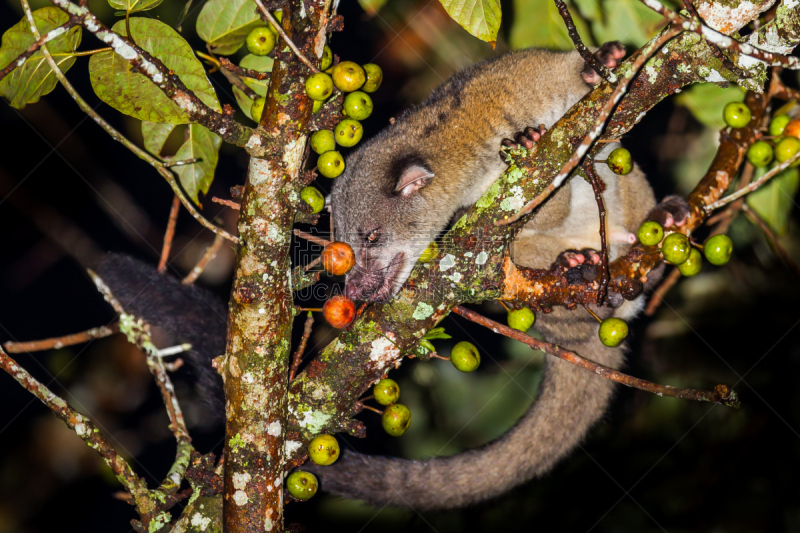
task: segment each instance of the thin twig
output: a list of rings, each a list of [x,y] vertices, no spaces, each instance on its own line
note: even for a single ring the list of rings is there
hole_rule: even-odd
[[[792,271],[799,280],[800,278],[800,269],[790,256],[783,246],[779,241],[778,237],[765,221],[754,211],[746,204],[742,204],[742,209],[749,220],[758,226],[762,230],[769,241],[777,250],[786,264]]]
[[[187,285],[194,283],[202,273],[210,261],[213,260],[224,241],[219,235],[216,235],[214,240],[210,246],[208,246],[204,254],[189,274],[182,280],[182,284]]]
[[[183,359],[177,358],[170,362],[163,362],[164,366],[167,371],[173,373],[182,367],[183,367],[184,363]]]
[[[239,202],[236,201],[219,198],[215,196],[212,198],[212,202],[220,204],[225,205],[235,210],[240,210],[241,206]]]
[[[73,3],[69,0],[53,0],[53,4],[73,17],[89,32],[113,49],[119,56],[124,58],[140,73],[156,86],[194,122],[198,122],[221,137],[226,142],[249,149],[254,156],[262,153],[256,148],[264,146],[260,132],[237,122],[232,115],[217,111],[199,99],[183,82],[176,73],[135,43],[110,29],[94,14],[85,7]]]
[[[181,160],[174,161],[170,160],[165,162],[164,165],[170,168],[178,166],[183,166],[200,162],[202,161],[202,158],[190,158]]]
[[[313,317],[313,313],[309,312],[305,321],[303,333],[302,337],[297,349],[293,355],[292,361],[289,374],[289,382],[293,381],[295,377],[303,358],[308,340],[311,334],[314,320]]]
[[[108,46],[103,48],[90,50],[77,52],[74,52],[68,55],[72,57],[79,57],[90,56],[99,53],[106,52],[114,50]]]
[[[730,226],[740,211],[745,201],[745,198],[741,198],[728,205],[726,209],[718,214],[720,216],[718,225],[711,230],[711,235],[727,233]],[[751,183],[755,168],[749,161],[745,161],[737,185],[739,189],[747,186]],[[715,217],[711,217],[705,222],[709,226],[713,226],[718,221],[712,220]],[[763,118],[767,119],[767,113]]]
[[[739,189],[735,192],[712,203],[705,207],[706,213],[709,213],[718,208],[728,204],[756,190],[769,180],[788,168],[795,162],[800,160],[800,151],[797,154],[772,169],[759,179]]]
[[[582,166],[593,189],[599,213],[599,231],[601,242],[601,269],[599,283],[600,288],[598,292],[597,304],[602,305],[605,300],[607,293],[610,279],[609,272],[609,258],[607,240],[606,210],[603,196],[603,192],[606,187],[602,180],[597,174],[595,170],[593,161],[587,159]]]
[[[119,301],[113,294],[105,282],[92,270],[86,269],[98,290],[119,315],[120,332],[124,333],[129,341],[146,354],[147,366],[155,378],[165,404],[170,421],[170,428],[179,444],[179,452],[181,442],[190,442],[190,438],[181,409],[175,391],[162,360],[160,351],[151,340],[149,325],[143,320],[127,313]],[[191,349],[191,345],[182,345],[183,350]]]
[[[157,269],[158,273],[163,274],[167,268],[167,264],[175,233],[177,219],[180,207],[180,198],[175,194],[169,214],[168,222],[164,237],[160,259]]]
[[[63,347],[88,342],[92,340],[106,337],[115,334],[119,332],[119,324],[116,323],[109,326],[103,326],[76,333],[63,336],[37,340],[20,342],[8,341],[4,344],[5,350],[10,353],[23,353],[41,351],[53,349],[59,349]]]
[[[258,94],[251,88],[236,74],[225,68],[221,68],[220,71],[226,78],[229,82],[243,92],[250,100],[254,100],[258,98]]]
[[[608,82],[615,83],[617,79],[616,75],[609,69],[600,63],[591,51],[585,46],[580,37],[568,8],[563,0],[554,0],[567,29],[568,33],[574,44],[576,49],[587,64],[589,64],[595,72]]]
[[[179,34],[182,30],[182,25],[186,18],[193,2],[193,0],[188,0],[185,5],[182,11],[175,27]]]
[[[709,27],[695,19],[690,20],[677,13],[673,12],[657,0],[639,0],[644,4],[682,28],[702,36],[711,43],[719,47],[739,52],[743,54],[763,61],[770,66],[780,66],[791,69],[800,69],[800,58],[766,51],[749,44],[735,40],[731,37]]]
[[[180,199],[182,204],[199,223],[213,232],[221,235],[234,243],[238,243],[238,238],[228,233],[214,225],[202,216],[195,208],[181,188],[175,177],[165,164],[134,144],[120,133],[91,108],[69,82],[51,56],[46,45],[42,45],[41,49],[55,76],[84,113],[88,115],[115,140],[123,145],[141,159],[149,163],[158,171],[171,187],[173,191]],[[38,39],[39,33],[31,13],[28,18],[32,34]],[[30,10],[29,6],[26,11],[26,17]]]
[[[362,409],[366,409],[374,412],[380,415],[383,415],[383,411],[379,409],[373,407],[359,402],[358,406],[362,408]]]
[[[262,14],[273,27],[280,35],[286,43],[295,54],[301,62],[303,62],[312,72],[317,73],[319,72],[318,68],[308,60],[285,32],[279,23],[266,8],[261,0],[254,0]]]
[[[574,169],[580,162],[603,131],[604,127],[614,108],[627,91],[627,87],[646,61],[660,49],[666,43],[681,32],[679,28],[671,27],[660,36],[651,42],[641,50],[640,54],[627,69],[602,109],[596,120],[595,125],[575,150],[572,155],[545,190],[540,193],[517,213],[507,218],[501,219],[494,223],[498,226],[507,225],[515,222],[532,211],[547,199],[569,176]]]
[[[321,256],[318,256],[307,264],[306,266],[305,264],[304,270],[307,272],[314,267],[320,263],[321,263]]]
[[[94,450],[98,452],[115,475],[132,496],[140,513],[149,508],[153,505],[146,483],[132,471],[130,466],[116,451],[91,420],[70,407],[66,402],[55,394],[21,367],[0,348],[0,367],[15,379],[22,386],[45,404],[49,409]]]
[[[304,239],[324,247],[331,243],[331,241],[315,236],[297,229],[294,229],[293,232],[296,236]]]
[[[261,72],[236,65],[226,58],[221,56],[218,61],[221,69],[229,71],[241,77],[259,80],[269,80],[271,77],[271,72]]]
[[[686,389],[653,383],[642,379],[633,377],[610,368],[590,361],[560,347],[534,338],[483,316],[462,306],[454,306],[453,311],[469,320],[482,325],[496,332],[524,343],[534,349],[543,351],[600,376],[627,386],[653,393],[659,396],[668,396],[699,401],[707,401],[738,408],[739,402],[735,392],[726,385],[717,385],[714,391],[707,391],[692,389]]]
[[[681,277],[680,271],[675,267],[661,283],[653,293],[645,310],[645,314],[648,316],[652,316],[655,312],[662,302],[665,295],[678,281]]]

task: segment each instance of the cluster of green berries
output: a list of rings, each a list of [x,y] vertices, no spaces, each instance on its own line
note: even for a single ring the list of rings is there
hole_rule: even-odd
[[[757,167],[764,167],[768,165],[774,160],[779,164],[791,159],[800,151],[800,120],[791,120],[788,115],[780,115],[773,118],[769,126],[769,134],[774,138],[770,141],[764,140],[757,141],[750,146],[747,153],[748,161]],[[791,166],[797,166],[800,162],[796,162]]]
[[[340,449],[337,439],[331,435],[325,434],[321,434],[313,438],[308,445],[308,454],[310,459],[315,463],[324,466],[332,465],[338,458],[340,454]],[[316,476],[309,472],[303,471],[295,471],[286,478],[286,486],[289,493],[294,497],[300,500],[308,500],[316,494],[318,487],[318,482]]]
[[[402,435],[409,428],[411,421],[411,412],[405,405],[396,403],[399,398],[400,392],[399,386],[394,380],[387,378],[383,378],[373,387],[373,394],[376,401],[380,404],[386,406],[382,414],[382,425],[384,429],[389,435],[396,436]]]
[[[702,264],[702,257],[699,251],[692,246],[687,236],[677,232],[664,236],[664,230],[661,225],[654,221],[647,221],[640,226],[637,234],[639,242],[647,246],[655,246],[661,243],[661,252],[664,259],[671,264],[676,265],[681,274],[688,277],[696,275],[700,271]],[[706,260],[715,265],[723,265],[727,263],[732,253],[732,241],[727,235],[715,235],[707,240],[703,249]]]
[[[335,149],[337,144],[344,147],[354,147],[363,137],[363,128],[360,122],[370,116],[373,110],[373,103],[369,94],[377,90],[382,82],[382,71],[378,65],[368,64],[361,66],[351,61],[343,61],[332,67],[333,56],[330,48],[326,46],[321,63],[321,72],[313,73],[306,81],[305,87],[308,95],[314,102],[315,113],[333,93],[334,88],[346,94],[343,103],[343,114],[347,117],[338,123],[333,130],[321,130],[313,133],[311,137],[311,148],[320,155],[317,166],[319,173],[326,177],[335,178],[344,171],[345,165],[342,155]]]
[[[794,157],[800,150],[800,120],[793,120],[787,115],[778,115],[771,120],[768,130],[772,140],[759,140],[752,144],[748,150],[747,155],[748,161],[756,167],[764,167],[775,161],[780,164]],[[743,102],[731,102],[726,105],[723,111],[723,117],[727,125],[734,129],[743,128],[749,124],[752,117],[749,109]],[[797,161],[793,166],[800,165]]]
[[[276,29],[271,25],[262,25],[254,28],[250,31],[245,40],[246,46],[250,53],[257,56],[265,56],[271,53],[275,47],[278,33]],[[258,97],[252,102],[251,115],[256,122],[260,121],[266,101],[266,97]],[[277,21],[282,21],[282,10],[276,10],[273,14]]]

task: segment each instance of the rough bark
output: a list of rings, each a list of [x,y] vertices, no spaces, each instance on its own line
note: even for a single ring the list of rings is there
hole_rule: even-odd
[[[219,364],[225,384],[226,410],[226,430],[223,502],[225,532],[283,531],[283,483],[286,467],[287,386],[292,324],[295,312],[292,300],[292,273],[289,254],[293,224],[299,201],[299,177],[305,154],[307,123],[311,114],[312,103],[305,93],[304,82],[310,71],[293,56],[279,54],[273,69],[267,101],[259,128],[266,143],[262,148],[269,158],[251,158],[240,211],[239,238],[233,287],[229,307],[229,319],[226,354]],[[301,18],[298,3],[291,7],[292,16],[284,15],[283,29],[295,42],[305,44],[307,53],[329,7],[329,2],[319,1]]]

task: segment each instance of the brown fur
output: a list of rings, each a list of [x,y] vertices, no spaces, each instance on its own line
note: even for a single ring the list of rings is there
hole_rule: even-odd
[[[474,203],[505,168],[498,155],[500,141],[531,125],[551,125],[589,89],[580,75],[584,65],[578,54],[525,50],[474,66],[457,75],[348,158],[346,173],[336,181],[331,198],[338,238],[353,245],[361,269],[348,276],[347,287],[357,298],[386,299],[398,291],[423,249],[459,209]],[[538,398],[514,428],[493,443],[452,456],[415,461],[346,453],[330,467],[307,466],[321,476],[322,489],[373,503],[428,509],[459,507],[498,495],[548,470],[583,440],[593,424],[602,416],[613,393],[613,383],[548,355]],[[547,268],[565,248],[599,247],[598,212],[590,186],[580,178],[573,178],[552,197],[521,232],[511,251],[520,265]],[[612,258],[625,250],[636,227],[655,203],[650,187],[639,169],[624,177],[616,176],[600,163],[596,168],[608,186],[605,196]],[[586,312],[557,309],[548,315],[539,314],[536,323],[548,340],[569,348],[594,361],[617,369],[623,364],[624,350],[607,348],[597,340],[597,324]],[[406,196],[395,191],[404,168],[422,167],[434,175]],[[639,311],[639,303],[627,302],[615,314],[628,318]],[[364,236],[378,229],[380,246],[366,244]],[[600,315],[611,316],[612,309],[595,309]],[[388,270],[394,278],[386,280]]]

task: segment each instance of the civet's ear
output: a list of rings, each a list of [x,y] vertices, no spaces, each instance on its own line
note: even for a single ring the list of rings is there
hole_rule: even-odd
[[[394,191],[398,193],[403,197],[407,197],[429,184],[434,175],[429,169],[422,165],[418,164],[412,164],[404,169],[398,180]]]

